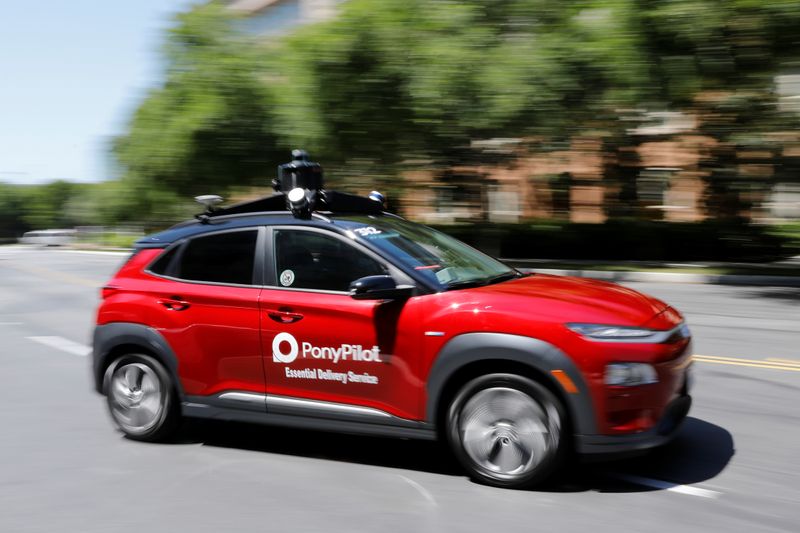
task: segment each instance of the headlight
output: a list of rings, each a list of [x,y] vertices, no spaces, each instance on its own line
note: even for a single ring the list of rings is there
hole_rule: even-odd
[[[602,342],[629,343],[646,343],[650,344],[667,343],[673,343],[684,339],[688,339],[691,335],[688,327],[683,322],[670,330],[658,330],[639,327],[619,326],[604,324],[570,323],[564,324],[568,329],[590,340]]]
[[[606,366],[604,380],[606,385],[611,386],[636,386],[657,383],[658,377],[654,367],[652,365],[644,363],[611,363]]]
[[[589,338],[599,340],[624,340],[645,339],[661,332],[652,329],[634,327],[592,324],[570,323],[565,325],[572,331]]]

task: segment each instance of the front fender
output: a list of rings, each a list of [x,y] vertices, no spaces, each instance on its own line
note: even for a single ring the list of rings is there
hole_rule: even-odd
[[[589,390],[582,375],[571,359],[556,347],[544,341],[528,337],[508,334],[479,332],[459,335],[450,340],[440,351],[432,367],[427,380],[426,421],[435,424],[442,392],[448,381],[458,370],[472,363],[483,361],[507,361],[525,365],[543,376],[560,392],[566,401],[566,407],[571,418],[573,430],[576,434],[596,434],[594,410]],[[550,371],[560,370],[566,373],[578,389],[577,393],[566,393]]]

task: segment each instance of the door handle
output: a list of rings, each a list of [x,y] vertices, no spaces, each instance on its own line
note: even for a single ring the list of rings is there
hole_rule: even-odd
[[[280,323],[287,324],[296,322],[302,319],[304,315],[287,310],[283,309],[267,309],[266,311],[268,316],[273,320]]]
[[[163,306],[168,310],[173,311],[182,311],[190,307],[190,304],[177,296],[172,297],[158,300],[157,303]]]

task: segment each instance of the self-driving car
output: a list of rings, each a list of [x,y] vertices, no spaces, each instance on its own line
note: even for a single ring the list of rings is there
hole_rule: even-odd
[[[324,189],[321,167],[299,151],[292,162],[281,166],[272,196],[223,208],[215,196],[199,197],[207,209],[194,219],[138,241],[131,256],[103,289],[94,336],[93,371],[96,390],[105,396],[113,422],[131,440],[155,441],[168,439],[186,416],[406,438],[443,439],[472,478],[491,485],[517,488],[541,482],[575,453],[596,456],[640,451],[660,446],[675,435],[690,406],[691,335],[680,313],[664,302],[622,286],[580,278],[521,273],[443,233],[387,212],[381,194],[362,197]]]

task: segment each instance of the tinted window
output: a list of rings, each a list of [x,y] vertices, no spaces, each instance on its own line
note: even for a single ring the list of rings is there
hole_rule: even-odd
[[[164,275],[168,275],[168,269],[180,246],[174,246],[168,251],[162,254],[151,266],[149,270],[155,274]]]
[[[278,282],[279,286],[299,288],[340,291],[347,291],[351,282],[364,276],[386,274],[385,270],[381,264],[349,244],[332,236],[314,232],[291,230],[278,230],[275,236],[275,244]]]
[[[177,276],[187,280],[252,285],[257,231],[253,230],[226,233],[194,238],[184,245]]]

